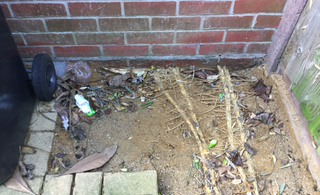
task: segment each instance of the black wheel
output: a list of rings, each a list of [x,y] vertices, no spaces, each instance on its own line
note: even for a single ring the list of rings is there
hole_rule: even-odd
[[[50,101],[53,99],[53,95],[56,90],[56,74],[52,59],[51,58],[48,54],[37,54],[34,59],[33,61],[32,68],[32,80],[34,91],[38,99],[42,101]]]

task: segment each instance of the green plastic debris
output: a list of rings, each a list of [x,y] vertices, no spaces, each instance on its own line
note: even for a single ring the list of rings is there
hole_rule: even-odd
[[[293,165],[293,163],[289,163],[285,165],[279,168],[281,169],[289,167]]]
[[[149,102],[144,103],[139,106],[145,106],[153,103],[153,101],[149,101]]]
[[[92,112],[86,113],[88,116],[91,116],[96,113],[95,112],[93,109],[93,108],[90,107],[91,111]]]
[[[194,161],[195,166],[198,170],[199,168],[199,159],[195,158]]]
[[[210,148],[216,145],[217,144],[217,140],[213,140],[209,143],[208,148]]]
[[[279,195],[281,195],[282,194],[286,185],[284,182],[280,188],[279,193]]]
[[[227,163],[228,163],[226,159],[224,159],[222,163],[222,167],[223,165],[227,165]]]

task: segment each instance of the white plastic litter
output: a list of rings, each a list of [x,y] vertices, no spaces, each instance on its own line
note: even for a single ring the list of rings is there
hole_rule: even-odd
[[[146,72],[144,71],[140,71],[142,72],[138,72],[137,75],[139,77],[140,77]]]
[[[69,124],[68,123],[69,121],[67,117],[65,116],[61,116],[61,117],[63,121],[62,122],[65,129],[65,131],[67,131]]]
[[[87,100],[81,95],[77,94],[75,95],[76,105],[85,113],[90,113],[91,111],[90,105],[88,100]]]

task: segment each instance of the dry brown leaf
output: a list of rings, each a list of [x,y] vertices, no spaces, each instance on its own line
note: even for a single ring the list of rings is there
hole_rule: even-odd
[[[117,146],[115,145],[107,148],[102,152],[93,154],[83,159],[77,163],[66,172],[63,174],[61,175],[64,175],[74,173],[79,173],[90,170],[100,167],[106,163],[115,153],[117,149]]]
[[[18,165],[14,173],[8,181],[3,184],[6,186],[6,187],[16,191],[18,191],[26,193],[35,194],[28,186],[25,182],[20,174],[19,170],[19,166]]]
[[[72,116],[71,121],[72,119],[72,124],[77,124],[79,121],[79,117],[77,113],[76,112],[72,112]]]

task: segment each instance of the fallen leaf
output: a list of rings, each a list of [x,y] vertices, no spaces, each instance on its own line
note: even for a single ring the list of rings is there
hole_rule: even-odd
[[[206,79],[207,77],[205,73],[201,71],[198,71],[195,73],[196,77],[197,77],[201,79]]]
[[[79,117],[83,123],[84,122],[91,124],[93,122],[91,118],[84,113],[82,111],[79,115]]]
[[[65,99],[66,99],[67,95],[68,97],[70,93],[69,91],[66,91],[62,93],[55,99],[55,102],[60,102]]]
[[[19,170],[19,166],[18,165],[14,173],[9,180],[4,183],[4,184],[6,187],[16,191],[18,191],[26,193],[35,194],[28,186],[25,182],[20,174]]]
[[[269,116],[270,118],[270,113],[268,112],[264,112],[266,113],[262,113],[258,115],[255,117],[253,117],[253,119],[261,121],[266,124],[268,124]]]
[[[103,112],[107,115],[111,114],[112,113],[112,109],[110,108],[107,109]]]
[[[261,180],[259,184],[259,190],[260,192],[264,190],[265,186],[265,184],[266,180]]]
[[[254,181],[255,179],[255,177],[253,177],[249,176],[248,178],[247,176],[247,181],[250,182]]]
[[[244,146],[245,148],[249,154],[254,155],[257,153],[257,149],[253,148],[246,142],[245,141]]]
[[[126,74],[122,75],[118,75],[114,76],[109,79],[109,85],[117,87],[122,86],[126,85],[125,84],[125,82],[130,76],[130,74]]]
[[[72,116],[71,121],[72,119],[72,124],[76,124],[79,123],[79,117],[77,113],[76,112],[72,112]]]
[[[231,170],[231,166],[228,165],[224,165],[218,169],[217,180],[218,181],[219,181],[222,174],[228,170],[229,172]]]
[[[71,138],[76,138],[77,140],[81,140],[85,138],[86,138],[86,134],[83,127],[81,126],[72,126],[70,130],[69,129]]]
[[[243,164],[240,154],[238,152],[231,158],[233,159],[231,159],[233,164],[238,166],[242,166]]]
[[[75,173],[79,173],[97,168],[98,168],[105,164],[115,153],[117,149],[117,147],[118,146],[114,145],[107,148],[101,153],[97,153],[90,155],[87,157],[86,157],[77,163],[66,172],[63,174],[62,175],[70,174]]]
[[[215,120],[211,120],[213,121],[213,125],[214,127],[218,127],[219,125]]]
[[[236,149],[230,152],[230,156],[232,157],[237,153],[239,148]]]
[[[276,133],[280,135],[282,135],[281,132],[280,128],[276,127],[273,127],[275,128],[273,129],[275,133]]]
[[[206,158],[205,163],[208,169],[213,169],[213,168],[221,166],[222,162],[217,159],[212,157],[213,158],[207,159]],[[202,159],[201,161],[203,161]]]

